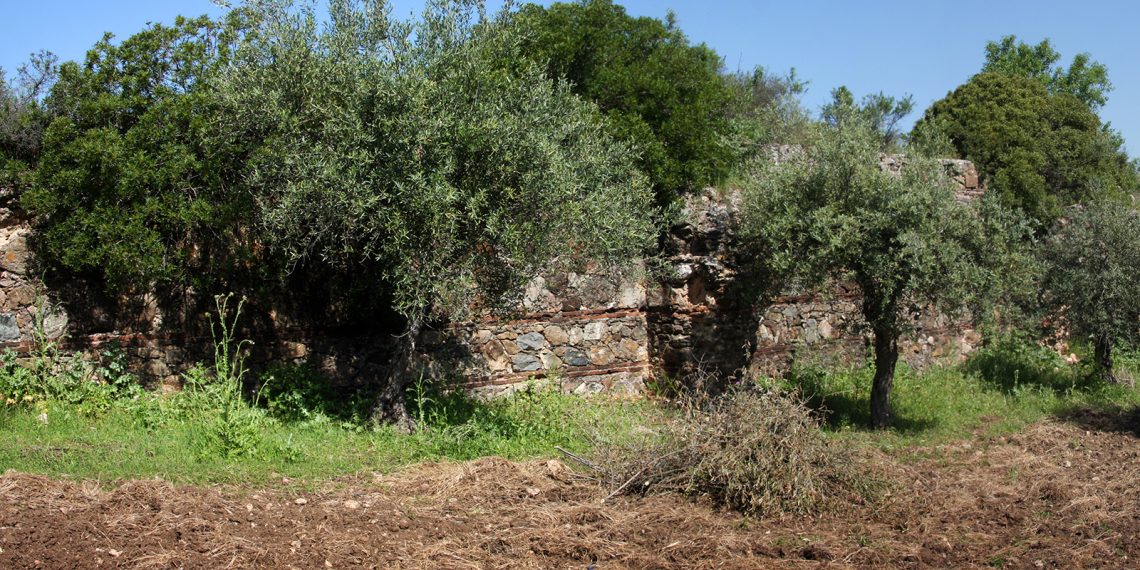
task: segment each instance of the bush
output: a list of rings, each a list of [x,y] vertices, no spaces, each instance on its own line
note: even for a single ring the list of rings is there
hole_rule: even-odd
[[[664,427],[660,436],[632,444],[611,442],[591,464],[614,493],[643,493],[651,489],[701,495],[743,512],[765,515],[814,512],[839,507],[842,503],[869,501],[880,484],[851,452],[822,437],[819,421],[797,393],[772,386],[744,385],[716,397],[687,396],[680,401],[677,417]]]

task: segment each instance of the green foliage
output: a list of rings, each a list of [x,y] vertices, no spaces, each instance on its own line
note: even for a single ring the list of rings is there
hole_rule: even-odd
[[[0,188],[22,190],[31,185],[29,173],[36,166],[41,150],[45,131],[52,118],[52,114],[43,104],[43,98],[54,82],[58,72],[57,57],[49,51],[31,54],[30,61],[17,70],[17,77],[10,81],[6,79],[4,70],[0,67]]]
[[[548,77],[568,79],[574,93],[594,102],[609,119],[608,130],[615,138],[634,144],[640,153],[639,167],[647,173],[661,203],[671,202],[676,193],[715,183],[733,167],[733,154],[720,136],[728,131],[727,112],[734,95],[720,74],[721,58],[704,44],[690,45],[670,12],[665,21],[646,17],[635,18],[627,15],[624,8],[607,0],[583,0],[572,3],[554,3],[548,8],[532,4],[522,7],[519,16],[530,29],[523,50],[529,58],[545,63]]]
[[[830,126],[835,126],[845,117],[854,114],[858,116],[877,132],[880,138],[880,151],[885,152],[899,152],[902,134],[897,127],[898,123],[913,111],[913,96],[909,95],[897,100],[893,97],[881,93],[865,95],[858,105],[855,104],[853,95],[844,85],[831,91],[833,101],[821,109],[821,120]]]
[[[1114,379],[1112,352],[1114,346],[1135,346],[1140,337],[1140,214],[1135,207],[1112,201],[1098,201],[1082,207],[1071,208],[1066,217],[1038,247],[1037,252],[1044,266],[1040,279],[1040,299],[1048,314],[1047,320],[1053,328],[1066,331],[1074,338],[1086,340],[1095,347],[1099,374],[1107,379]]]
[[[87,361],[78,356],[63,357],[56,355],[48,358],[38,355],[22,358],[9,351],[0,356],[0,407],[10,407],[43,410],[49,401],[63,402],[78,414],[92,416],[105,413],[118,401],[140,395],[143,390],[125,367],[121,353],[113,350],[105,353],[100,360]]]
[[[988,387],[1006,394],[1011,394],[1028,388],[1044,390],[1059,395],[1075,391],[1091,391],[1096,388],[1090,384],[1086,367],[1081,364],[1072,367],[1055,351],[1039,343],[1026,331],[1014,328],[989,340],[962,366],[964,371],[975,375]]]
[[[779,165],[758,160],[753,185],[746,189],[740,238],[744,244],[757,244],[768,252],[768,259],[758,260],[779,276],[779,287],[795,279],[804,286],[820,285],[836,277],[854,280],[867,296],[863,311],[873,329],[904,330],[911,304],[935,303],[945,310],[981,303],[991,289],[1008,289],[1007,275],[997,269],[1013,260],[1027,265],[1030,256],[1019,248],[1017,219],[989,203],[957,203],[953,186],[938,162],[919,158],[907,162],[899,175],[880,168],[877,136],[859,116],[848,114],[834,127],[820,129],[813,145]],[[771,291],[769,283],[751,283],[754,298]]]
[[[626,260],[651,245],[653,234],[649,190],[634,170],[631,153],[602,132],[604,124],[593,106],[575,97],[564,84],[553,84],[519,54],[520,33],[509,17],[484,15],[481,6],[469,2],[429,4],[421,18],[403,23],[388,17],[385,3],[335,1],[330,3],[331,23],[320,31],[313,13],[285,2],[254,2],[260,25],[242,45],[219,85],[223,131],[259,142],[249,157],[246,183],[259,201],[269,242],[295,260],[322,260],[343,268],[366,260],[380,268],[396,309],[415,323],[431,308],[454,315],[481,306],[509,305],[524,282],[554,259]]]
[[[810,115],[801,103],[801,96],[806,92],[808,82],[798,79],[794,67],[786,75],[778,76],[759,66],[750,73],[739,72],[725,75],[724,78],[733,94],[728,116],[728,128],[725,134],[726,144],[732,147],[740,162],[745,164],[767,152],[771,145],[797,145],[805,143],[812,123]]]
[[[272,364],[260,377],[261,388],[258,393],[258,404],[263,402],[269,414],[280,421],[294,423],[308,421],[320,421],[334,416],[335,393],[327,377],[308,365],[294,366]]]
[[[1028,77],[1037,80],[1053,94],[1062,93],[1072,94],[1094,111],[1106,103],[1108,93],[1113,87],[1108,79],[1106,67],[1096,61],[1090,62],[1090,54],[1084,53],[1076,55],[1068,69],[1055,65],[1062,57],[1051,47],[1048,37],[1034,47],[1018,41],[1015,35],[1002,37],[1000,42],[988,41],[985,48],[986,61],[982,69],[983,73],[990,72]]]
[[[930,107],[919,124],[926,128],[934,126],[949,138],[959,156],[974,162],[988,189],[999,196],[1006,207],[1020,209],[1037,223],[1039,229],[1047,228],[1056,220],[1066,205],[1118,195],[1135,190],[1139,184],[1135,169],[1124,152],[1122,139],[1102,126],[1096,114],[1074,96],[1067,93],[1051,94],[1039,81],[1016,75],[981,73]]]
[[[582,447],[584,422],[595,419],[579,415],[583,401],[582,397],[562,392],[557,381],[532,382],[501,397],[480,399],[458,389],[447,389],[439,383],[422,380],[408,391],[409,411],[417,420],[417,431],[411,436],[427,456],[446,457],[461,460],[469,460],[490,455],[505,455],[518,446],[525,445],[543,453],[556,453],[556,446],[578,449]]]
[[[213,72],[228,59],[230,46],[245,24],[240,10],[231,12],[226,21],[178,18],[172,28],[156,24],[116,45],[108,34],[89,51],[83,64],[64,63],[44,105],[55,119],[45,133],[34,187],[22,198],[23,205],[38,215],[40,238],[37,246],[45,259],[75,272],[101,274],[111,288],[128,285],[147,285],[154,281],[185,282],[195,277],[201,286],[219,275],[231,274],[251,257],[254,244],[247,230],[252,208],[248,194],[238,190],[236,177],[244,147],[232,137],[211,131],[210,118],[218,110],[210,89]]]
[[[758,160],[755,182],[744,190],[739,240],[747,250],[756,252],[746,270],[756,277],[743,284],[755,299],[773,295],[794,280],[805,287],[819,286],[833,279],[850,279],[864,294],[863,315],[875,335],[877,374],[872,416],[878,426],[890,424],[889,400],[890,382],[898,355],[897,340],[921,310],[935,309],[950,314],[971,306],[978,311],[1003,291],[1022,288],[1030,258],[1024,247],[1025,224],[990,201],[967,204],[956,202],[954,189],[938,161],[915,157],[896,175],[879,167],[879,134],[849,106],[840,108],[834,126],[821,129],[815,144],[778,165]]]

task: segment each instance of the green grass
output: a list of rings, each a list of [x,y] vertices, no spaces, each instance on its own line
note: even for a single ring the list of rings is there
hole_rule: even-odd
[[[64,400],[38,400],[35,405],[8,406],[0,412],[0,466],[18,471],[104,480],[156,477],[180,483],[257,483],[283,476],[291,479],[320,480],[346,475],[386,472],[420,461],[445,459],[464,460],[491,455],[517,460],[559,455],[556,445],[578,453],[589,450],[592,433],[633,432],[637,426],[652,423],[659,414],[648,402],[588,400],[549,389],[533,388],[503,399],[480,401],[455,392],[434,392],[430,400],[412,401],[412,411],[423,418],[416,434],[403,434],[387,427],[345,421],[322,415],[299,421],[280,420],[257,408],[250,408],[249,424],[237,426],[247,433],[240,448],[220,447],[210,432],[219,425],[206,414],[174,410],[186,396],[147,396],[119,402],[99,414],[82,413]],[[166,417],[162,423],[153,420],[155,415]]]
[[[513,460],[558,456],[557,446],[586,456],[612,443],[645,437],[676,411],[648,400],[612,400],[572,396],[548,385],[530,384],[506,397],[482,400],[425,380],[409,389],[408,406],[420,429],[407,435],[366,420],[374,397],[366,392],[348,396],[336,392],[324,377],[305,367],[277,367],[245,385],[237,376],[199,367],[185,374],[186,391],[165,396],[141,390],[114,359],[102,364],[55,358],[50,367],[23,367],[7,355],[0,365],[0,469],[103,480],[156,477],[179,483],[263,484],[284,478],[303,481],[325,481],[342,476],[392,471],[424,460],[466,460],[493,455]],[[871,366],[851,368],[803,366],[792,371],[783,383],[800,391],[825,420],[824,429],[832,437],[894,449],[932,445],[949,440],[1010,433],[1047,416],[1082,408],[1117,409],[1140,404],[1140,393],[1133,387],[1097,382],[1086,365],[1073,366],[1019,334],[993,340],[964,366],[929,369],[921,373],[900,363],[891,396],[897,427],[885,432],[868,430]],[[1136,377],[1140,364],[1140,352],[1121,352],[1117,358],[1122,372]],[[241,371],[239,361],[222,370]]]
[[[869,430],[869,399],[874,370],[872,364],[854,368],[806,366],[795,369],[785,379],[786,386],[801,389],[810,407],[820,411],[829,432],[859,440],[867,440],[888,448],[910,446],[970,437],[978,433],[989,435],[1012,433],[1047,416],[1062,414],[1078,408],[1115,409],[1140,404],[1140,391],[1122,384],[1111,385],[1095,380],[1091,370],[1083,364],[1071,365],[1054,353],[1037,345],[1022,335],[1017,334],[996,339],[961,366],[933,367],[921,373],[901,362],[897,368],[891,398],[896,424],[892,430],[881,432]],[[1124,353],[1118,360],[1121,370],[1134,375],[1140,360],[1132,353]]]

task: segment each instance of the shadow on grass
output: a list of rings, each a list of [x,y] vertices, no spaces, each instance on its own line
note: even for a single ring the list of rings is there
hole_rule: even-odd
[[[1102,383],[1094,378],[1088,366],[1083,364],[1072,365],[1054,351],[1035,342],[1023,331],[1016,330],[995,339],[969,358],[963,367],[964,372],[976,374],[986,387],[1010,396],[1024,389],[1040,389],[1060,396],[1076,393],[1096,392]]]
[[[836,430],[849,429],[870,430],[870,388],[874,373],[873,367],[837,368],[812,367],[795,368],[784,377],[787,387],[800,391],[808,407],[815,410],[827,429]],[[915,434],[933,429],[939,425],[936,419],[914,417],[895,405],[895,431],[906,434]],[[913,375],[909,368],[902,365],[896,375],[896,385],[904,383],[899,381]]]

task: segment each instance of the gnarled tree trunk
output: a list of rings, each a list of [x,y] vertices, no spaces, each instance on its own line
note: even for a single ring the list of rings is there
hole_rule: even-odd
[[[394,425],[398,428],[410,432],[415,431],[415,421],[408,412],[405,397],[405,393],[416,371],[414,364],[416,343],[424,322],[423,316],[416,315],[409,318],[398,344],[397,350],[385,373],[384,386],[378,396],[373,412],[373,417],[380,422]]]
[[[898,343],[898,334],[895,330],[883,329],[874,330],[875,371],[870,398],[871,416],[871,423],[874,428],[881,429],[891,428],[894,421],[890,406],[890,394],[892,387],[895,368],[899,356]]]

